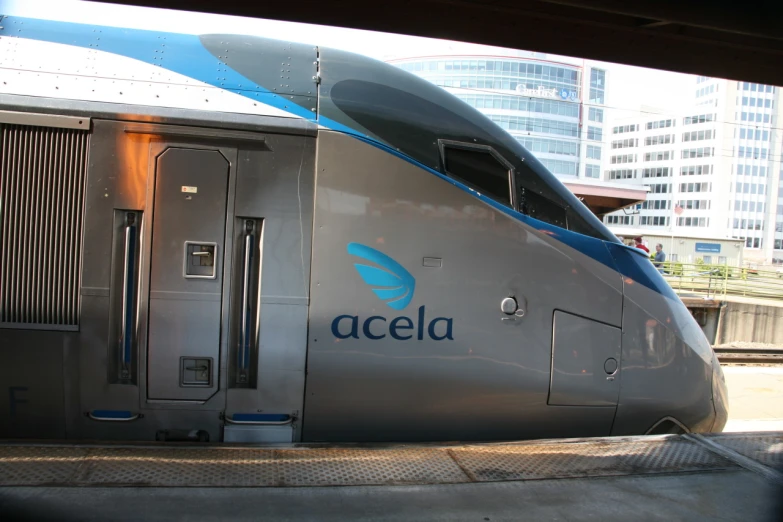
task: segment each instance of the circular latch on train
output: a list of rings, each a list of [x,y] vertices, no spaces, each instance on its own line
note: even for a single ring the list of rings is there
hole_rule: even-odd
[[[518,308],[517,300],[513,297],[507,297],[502,300],[501,305],[501,311],[505,314],[510,315],[514,315]]]
[[[610,358],[605,361],[604,367],[606,374],[611,375],[612,375],[616,372],[618,368],[618,364],[617,360],[613,358]]]

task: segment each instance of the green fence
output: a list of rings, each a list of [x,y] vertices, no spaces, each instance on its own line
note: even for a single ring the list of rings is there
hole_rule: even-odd
[[[694,292],[716,297],[731,295],[759,298],[783,299],[783,272],[764,270],[758,270],[746,267],[735,267],[723,265],[715,265],[699,263],[695,264],[688,264],[677,262],[664,262],[662,266],[664,277],[674,290],[680,293]]]

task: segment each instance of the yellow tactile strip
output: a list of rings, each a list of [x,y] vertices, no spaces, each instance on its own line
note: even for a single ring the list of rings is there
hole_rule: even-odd
[[[223,446],[198,448],[163,446],[129,447],[109,447],[0,445],[0,485],[9,486],[31,485],[199,487],[255,487],[436,484],[638,474],[736,468],[734,464],[692,442],[679,437],[646,439],[593,441],[471,445],[447,447],[425,446],[405,446],[389,448],[302,448],[280,449],[241,448]]]

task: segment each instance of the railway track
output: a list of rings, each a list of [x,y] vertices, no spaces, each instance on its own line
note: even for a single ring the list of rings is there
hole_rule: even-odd
[[[723,364],[754,364],[777,365],[783,365],[783,349],[777,349],[723,347],[714,349],[719,361]]]

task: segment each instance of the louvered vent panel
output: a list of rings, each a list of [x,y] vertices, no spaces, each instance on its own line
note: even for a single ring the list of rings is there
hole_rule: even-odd
[[[16,125],[0,125],[2,154],[0,172],[0,326],[71,329],[79,324],[79,272],[88,141],[88,132],[79,130]]]

